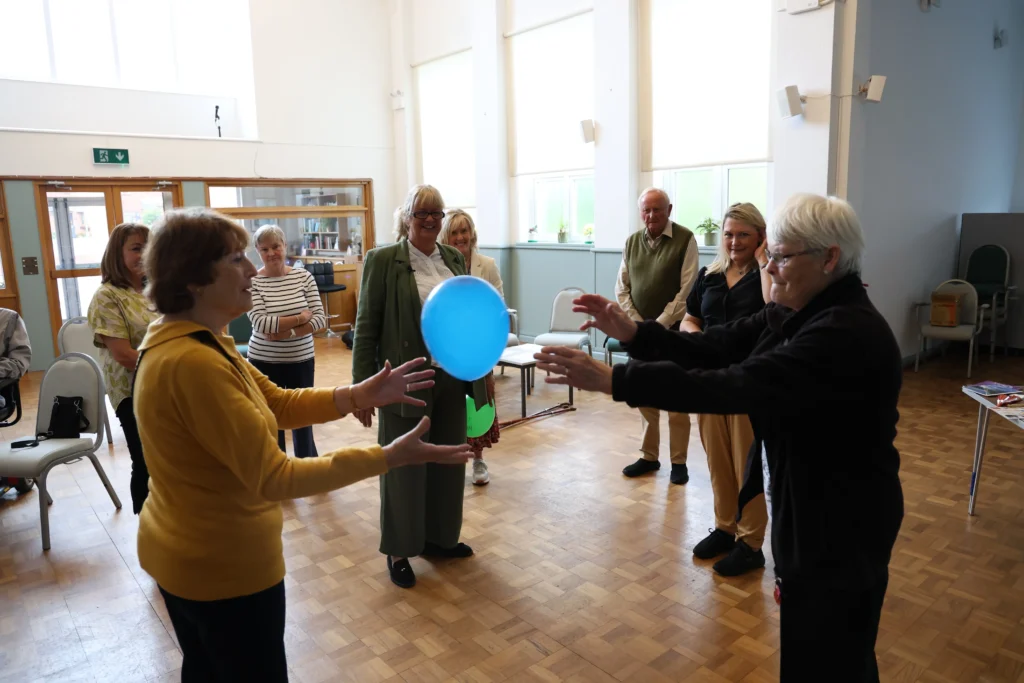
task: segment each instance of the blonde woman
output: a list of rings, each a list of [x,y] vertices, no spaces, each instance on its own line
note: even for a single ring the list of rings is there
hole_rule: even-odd
[[[495,260],[479,253],[477,249],[478,237],[472,217],[463,210],[455,209],[447,213],[438,239],[440,243],[455,247],[465,259],[467,272],[471,275],[485,280],[495,287],[500,295],[504,298],[502,281]],[[473,474],[472,483],[479,486],[488,484],[490,479],[488,468],[483,458],[483,449],[492,447],[499,439],[499,423],[495,413],[495,420],[490,430],[482,436],[467,439],[474,452]],[[493,371],[485,377],[488,398],[491,403],[495,404],[495,385]]]
[[[716,525],[709,535],[694,547],[694,556],[708,560],[725,554],[712,568],[722,576],[735,576],[765,566],[762,549],[767,523],[767,510],[764,495],[759,495],[738,511],[738,500],[748,454],[754,437],[750,419],[745,415],[699,414],[698,421],[701,439],[707,455],[714,500]],[[701,270],[687,300],[687,310],[681,325],[681,331],[699,333],[715,326],[753,315],[762,309],[767,301],[762,284],[762,266],[768,263],[765,251],[766,222],[759,210],[751,203],[738,203],[729,207],[723,220],[721,244],[716,259]]]

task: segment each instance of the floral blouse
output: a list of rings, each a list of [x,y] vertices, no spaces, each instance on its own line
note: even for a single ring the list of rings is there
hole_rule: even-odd
[[[99,350],[108,395],[115,410],[123,400],[131,396],[133,373],[117,362],[101,340],[99,336],[127,339],[133,349],[138,349],[150,325],[159,315],[153,308],[151,302],[142,294],[130,288],[121,288],[105,283],[100,286],[89,305],[88,322],[94,334],[94,344]]]

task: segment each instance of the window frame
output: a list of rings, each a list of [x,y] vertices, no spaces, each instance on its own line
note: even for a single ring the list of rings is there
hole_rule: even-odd
[[[525,212],[520,211],[517,231],[520,243],[539,244],[555,244],[584,245],[588,244],[582,231],[585,226],[576,224],[576,219],[579,199],[576,182],[582,179],[588,179],[593,183],[595,174],[592,168],[572,171],[531,174],[518,176],[517,192],[525,192]],[[567,242],[546,239],[529,240],[529,228],[540,224],[538,211],[537,192],[537,184],[555,181],[563,184],[562,192],[563,220],[569,228]],[[592,235],[589,243],[593,242]]]

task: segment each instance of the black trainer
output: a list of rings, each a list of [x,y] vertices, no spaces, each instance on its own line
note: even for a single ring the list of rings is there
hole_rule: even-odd
[[[416,577],[408,560],[403,558],[393,562],[391,557],[387,556],[387,564],[391,581],[396,585],[402,588],[410,588],[416,585]]]
[[[735,577],[750,571],[765,567],[765,557],[761,550],[752,550],[744,541],[738,540],[731,552],[724,558],[713,565],[713,569],[720,575],[728,577]]]
[[[671,484],[682,485],[687,483],[689,479],[688,470],[686,464],[672,464],[671,469],[670,478]]]
[[[642,457],[635,462],[627,466],[622,470],[622,474],[628,477],[637,477],[660,469],[660,462],[647,460]]]
[[[473,551],[471,547],[461,542],[451,548],[444,548],[431,542],[427,542],[420,556],[427,557],[458,558],[467,558],[473,556]]]
[[[734,535],[716,528],[704,539],[695,546],[693,550],[694,556],[700,559],[709,560],[732,551],[736,544]]]

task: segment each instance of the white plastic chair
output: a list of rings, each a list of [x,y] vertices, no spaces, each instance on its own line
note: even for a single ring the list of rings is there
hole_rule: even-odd
[[[518,313],[516,309],[508,309],[510,320],[510,331],[508,334],[506,348],[519,345],[520,341],[518,337],[519,332]]]
[[[90,356],[78,353],[70,353],[59,356],[45,373],[40,387],[36,426],[36,434],[48,432],[52,406],[56,396],[81,396],[83,400],[83,411],[89,422],[86,433],[95,434],[94,438],[53,438],[40,441],[35,447],[12,449],[10,440],[0,444],[0,476],[34,479],[38,487],[43,551],[50,550],[48,507],[53,502],[47,490],[46,481],[49,472],[56,466],[78,460],[84,457],[90,460],[117,509],[121,509],[121,503],[96,455],[103,442],[104,431],[99,426],[106,416],[103,379],[100,367]]]
[[[969,352],[967,378],[971,377],[973,363],[980,348],[976,341],[983,328],[985,312],[990,306],[983,303],[979,308],[977,291],[974,286],[964,280],[955,279],[942,282],[932,293],[960,294],[960,323],[954,327],[930,325],[930,302],[921,302],[915,303],[920,325],[918,350],[915,356],[915,372],[918,371],[921,350],[926,350],[927,339],[937,339],[949,341],[969,341]],[[929,314],[924,322],[920,317],[920,309],[927,309]]]
[[[591,356],[593,355],[590,332],[580,332],[580,326],[589,319],[585,314],[573,312],[573,300],[586,292],[582,289],[574,287],[564,289],[557,293],[553,301],[550,328],[548,333],[541,334],[535,338],[534,343],[543,346],[563,346],[581,349],[586,346]]]
[[[98,349],[94,344],[94,335],[86,317],[72,317],[64,322],[58,332],[58,352],[62,355],[78,353],[83,354],[93,359],[99,366],[102,362]],[[103,416],[105,433],[108,443],[112,444],[113,440],[108,413],[104,411]],[[103,383],[104,396],[106,394],[105,382]],[[117,406],[113,406],[116,411]]]

